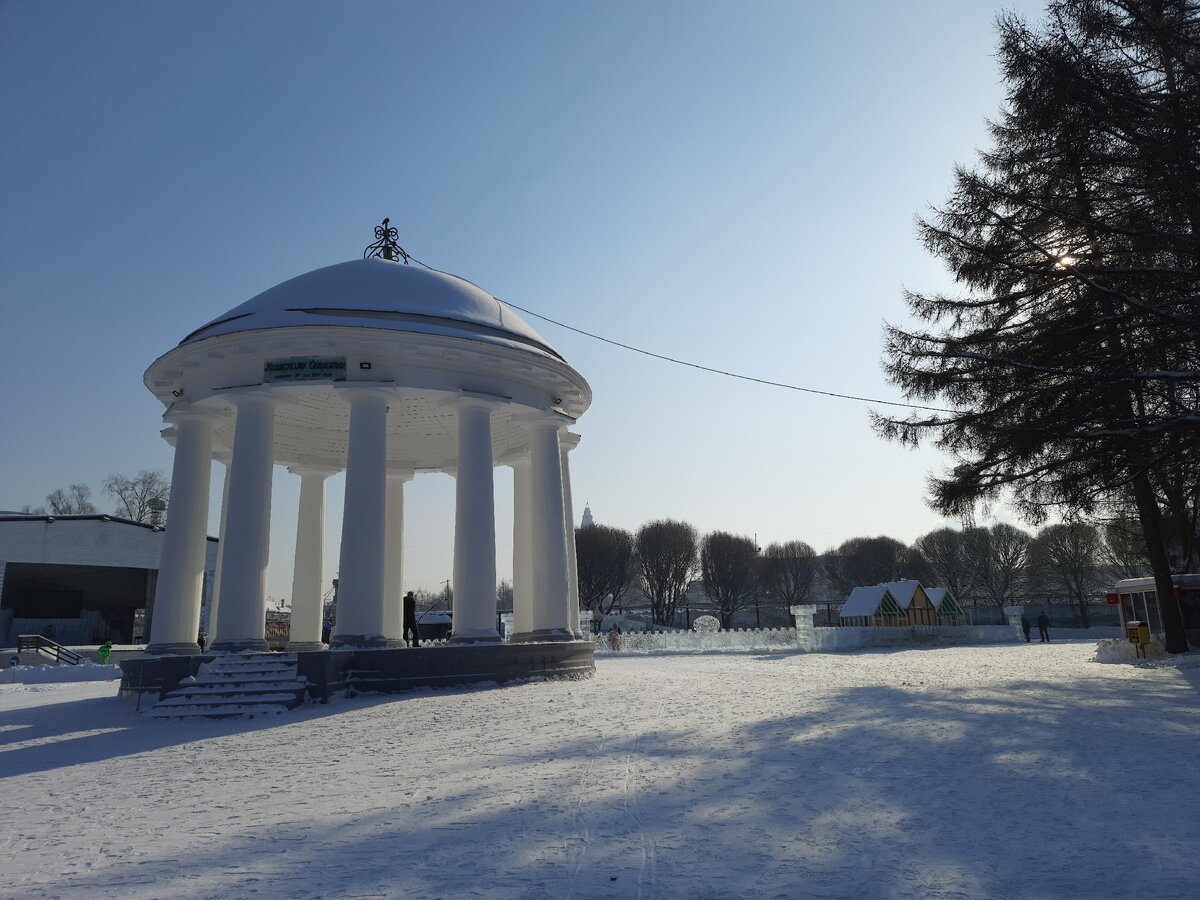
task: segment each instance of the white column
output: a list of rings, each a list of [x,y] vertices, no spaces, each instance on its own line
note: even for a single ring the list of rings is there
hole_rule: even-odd
[[[452,642],[500,641],[496,619],[496,571],[493,461],[490,414],[491,402],[464,396],[458,403],[458,455],[456,479],[456,507],[453,570],[453,617]]]
[[[218,549],[214,570],[212,594],[209,615],[207,637],[210,644],[216,633],[219,615],[220,591],[223,573],[223,561],[228,510],[228,503],[231,467],[231,453],[227,451],[218,451],[213,457],[224,465],[224,473],[218,539]]]
[[[404,485],[413,476],[411,471],[389,468],[386,481],[385,513],[384,602],[384,626],[383,635],[389,646],[404,646],[403,636],[404,630],[402,601],[403,595]]]
[[[560,434],[560,463],[562,475],[564,502],[564,538],[566,542],[568,582],[568,593],[567,604],[568,626],[577,640],[583,640],[579,619],[579,599],[576,543],[575,538],[575,526],[568,453],[578,445],[580,436],[569,432],[564,427]]]
[[[385,388],[373,385],[342,388],[351,408],[339,574],[337,620],[330,646],[367,647],[384,647],[384,568],[386,516],[386,420],[388,395]]]
[[[235,394],[230,397],[237,410],[224,541],[220,616],[212,647],[214,651],[268,650],[265,638],[265,599],[269,548],[273,466],[274,401],[266,392]]]
[[[173,464],[171,499],[159,565],[148,654],[194,654],[199,652],[197,641],[204,568],[214,421],[209,413],[188,410],[168,414],[168,421],[175,426],[176,438]]]
[[[547,417],[533,420],[529,423],[530,442],[534,591],[534,627],[528,639],[542,641],[568,641],[574,639],[567,617],[568,583],[568,568],[564,524],[564,504],[559,435],[560,419]]]
[[[531,490],[530,463],[527,454],[514,460],[512,464],[514,476],[513,591],[513,636],[526,635],[533,630],[533,584]]]
[[[292,651],[322,650],[325,646],[322,640],[322,615],[325,491],[326,479],[333,473],[332,469],[312,466],[295,466],[288,470],[300,476],[301,482],[291,601],[290,635],[287,650]]]

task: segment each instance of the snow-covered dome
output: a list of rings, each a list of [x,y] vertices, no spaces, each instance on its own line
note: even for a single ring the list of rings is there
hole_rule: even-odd
[[[545,340],[512,309],[469,281],[441,272],[378,258],[347,261],[318,269],[280,283],[218,317],[185,337],[180,347],[213,337],[257,330],[316,325],[382,329],[457,337],[530,350],[562,358]]]
[[[490,404],[493,460],[502,460],[524,451],[529,435],[522,418],[547,414],[574,421],[591,405],[590,385],[543,338],[509,307],[467,280],[390,259],[366,258],[320,268],[276,285],[200,327],[149,366],[144,382],[168,410],[187,407],[212,411],[217,417],[214,435],[217,447],[233,446],[238,395],[267,395],[276,403],[272,454],[278,464],[346,467],[350,406],[345,389],[370,386],[387,398],[388,461],[401,468],[438,471],[453,465],[458,451],[458,402],[466,395]]]

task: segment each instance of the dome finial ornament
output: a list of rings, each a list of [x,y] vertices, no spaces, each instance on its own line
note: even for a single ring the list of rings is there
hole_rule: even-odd
[[[375,227],[374,232],[376,240],[364,250],[363,259],[380,258],[391,261],[396,261],[402,259],[406,266],[409,261],[409,255],[398,243],[398,232],[396,228],[389,226],[390,218],[384,218],[381,225]]]

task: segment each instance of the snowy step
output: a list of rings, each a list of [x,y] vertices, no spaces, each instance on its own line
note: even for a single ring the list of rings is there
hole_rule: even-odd
[[[202,666],[198,674],[184,679],[149,711],[154,719],[251,717],[280,714],[303,703],[308,681],[298,675],[295,656],[281,658],[277,655],[246,654],[234,656],[220,656]]]
[[[202,672],[195,676],[195,682],[245,683],[249,684],[266,681],[285,680],[294,680],[297,676],[294,668],[270,672]]]
[[[157,706],[148,713],[154,719],[179,719],[254,718],[281,715],[288,710],[285,704],[271,704],[259,706],[233,703],[203,707],[190,707],[174,708]]]
[[[210,663],[204,667],[205,671],[237,672],[256,671],[274,671],[295,669],[297,663],[281,663],[270,661],[263,661],[259,662],[231,663]]]
[[[250,686],[244,685],[200,684],[182,685],[176,690],[171,692],[171,696],[202,696],[225,695],[255,695],[263,693],[278,693],[289,692],[293,695],[307,686],[305,682],[295,680],[266,682]]]
[[[290,703],[295,700],[295,694],[286,692],[273,692],[254,696],[240,695],[224,695],[205,697],[181,696],[171,696],[157,703],[154,709],[185,707],[201,707],[224,706],[234,703],[242,705],[255,706],[262,704],[270,704],[274,705]]]

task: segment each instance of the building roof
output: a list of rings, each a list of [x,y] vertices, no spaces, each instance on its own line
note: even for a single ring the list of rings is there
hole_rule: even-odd
[[[162,533],[165,529],[164,526],[141,522],[106,514],[72,514],[68,515],[4,513],[0,512],[0,523],[53,523],[57,521],[86,522],[99,522],[132,526]],[[207,540],[215,542],[219,539],[208,535]]]
[[[905,580],[888,583],[883,586],[887,587],[901,609],[908,609],[919,591],[925,591],[918,580]]]
[[[179,346],[193,344],[215,336],[267,329],[320,325],[393,330],[456,337],[530,350],[562,359],[560,355],[510,307],[467,280],[437,271],[377,258],[344,262],[320,268],[282,282],[226,312],[185,337]]]
[[[844,618],[874,615],[882,607],[886,607],[889,603],[899,611],[899,604],[886,585],[879,585],[855,587],[841,608],[840,616]]]
[[[947,612],[960,613],[961,609],[954,596],[947,588],[925,588],[926,594],[936,610],[942,611],[944,604]]]

